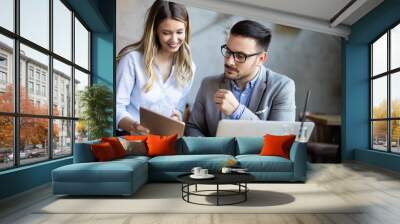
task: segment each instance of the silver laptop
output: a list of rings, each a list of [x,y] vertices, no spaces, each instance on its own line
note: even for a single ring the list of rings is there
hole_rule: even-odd
[[[298,137],[297,140],[299,141],[301,137],[301,142],[307,142],[311,135],[314,126],[314,122],[303,122],[303,131],[302,136],[297,136],[300,130],[301,122],[277,121],[251,120],[221,120],[218,124],[216,136],[235,137],[247,137],[264,136],[265,134],[280,135],[294,134]]]

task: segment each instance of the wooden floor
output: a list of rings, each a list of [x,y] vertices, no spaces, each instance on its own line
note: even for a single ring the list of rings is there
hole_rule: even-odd
[[[400,224],[400,174],[391,172],[357,163],[346,163],[344,164],[313,164],[309,165],[308,183],[317,183],[347,201],[363,202],[368,205],[363,208],[361,213],[353,214],[150,214],[37,214],[33,213],[35,209],[48,203],[54,199],[49,185],[40,187],[31,191],[0,201],[0,223],[26,223],[30,224],[71,223],[83,223],[127,224],[131,223],[144,224],[181,224],[215,224],[226,223],[230,224],[277,223],[302,223],[306,224],[321,223],[359,223]]]

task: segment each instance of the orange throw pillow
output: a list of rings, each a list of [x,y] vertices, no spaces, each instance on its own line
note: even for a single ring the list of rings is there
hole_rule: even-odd
[[[101,161],[99,162],[105,161],[109,161],[117,158],[117,157],[113,148],[111,144],[107,142],[103,142],[98,144],[93,144],[91,145],[91,149],[97,161]]]
[[[103,137],[101,140],[101,142],[106,142],[110,143],[110,144],[114,150],[115,154],[116,154],[117,158],[125,157],[126,155],[126,151],[123,146],[120,142],[117,137]]]
[[[263,147],[260,153],[260,155],[265,156],[278,156],[283,157],[287,159],[290,159],[290,150],[292,145],[295,140],[296,136],[295,135],[291,135],[277,136],[266,134],[264,137],[264,142]]]
[[[176,155],[176,145],[177,135],[166,136],[150,135],[149,135],[146,140],[148,151],[148,156],[155,157],[153,156],[170,155]]]

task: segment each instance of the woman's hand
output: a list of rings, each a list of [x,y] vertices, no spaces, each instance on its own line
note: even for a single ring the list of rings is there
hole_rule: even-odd
[[[181,113],[177,110],[174,110],[174,111],[171,116],[171,118],[176,119],[174,120],[182,121]]]
[[[129,132],[132,134],[130,135],[148,135],[150,132],[151,131],[147,128],[141,125],[139,125],[141,124],[137,122],[133,124],[132,127]]]
[[[150,133],[150,130],[147,128],[141,125],[140,124],[139,122],[135,121],[134,121],[128,117],[124,117],[119,123],[119,128],[121,128],[129,132],[130,132],[131,135],[146,135]]]

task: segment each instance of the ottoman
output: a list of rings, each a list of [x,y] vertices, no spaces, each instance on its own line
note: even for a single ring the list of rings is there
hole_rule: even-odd
[[[146,159],[130,158],[123,158],[125,159],[103,162],[76,163],[57,168],[52,171],[53,187],[53,193],[56,194],[81,195],[131,195],[137,191],[141,186],[147,182],[148,178],[148,165]]]

